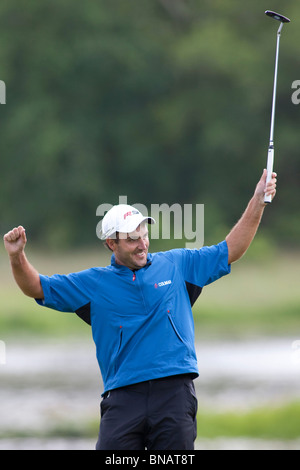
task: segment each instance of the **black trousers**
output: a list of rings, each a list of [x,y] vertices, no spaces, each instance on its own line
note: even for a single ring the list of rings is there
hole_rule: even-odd
[[[116,389],[106,393],[101,402],[101,418],[99,436],[95,450],[193,450],[196,433],[197,400],[193,381],[190,375],[184,374],[140,383]]]

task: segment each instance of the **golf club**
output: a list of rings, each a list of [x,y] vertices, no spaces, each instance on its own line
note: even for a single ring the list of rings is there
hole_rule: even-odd
[[[273,91],[272,109],[271,120],[270,135],[268,151],[267,166],[267,183],[271,180],[272,176],[274,159],[274,132],[275,112],[276,96],[277,84],[278,66],[279,50],[279,46],[282,28],[284,23],[289,23],[290,19],[282,15],[272,11],[268,10],[264,12],[265,14],[276,20],[280,21],[280,25],[277,34],[276,54],[275,65],[275,69]],[[265,196],[264,201],[266,203],[271,203],[271,196]]]

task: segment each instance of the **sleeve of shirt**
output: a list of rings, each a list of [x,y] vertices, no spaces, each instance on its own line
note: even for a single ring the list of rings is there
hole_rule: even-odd
[[[170,252],[174,262],[179,266],[183,274],[185,281],[201,287],[203,287],[230,273],[231,267],[228,263],[228,248],[226,240],[218,244],[207,247],[203,247],[199,250],[177,249]]]
[[[87,270],[82,272],[67,274],[69,275],[58,275],[48,276],[40,275],[40,279],[44,295],[44,300],[36,299],[36,302],[40,305],[60,311],[65,312],[76,312],[85,305],[91,301],[88,294],[88,290],[85,286],[89,271]]]

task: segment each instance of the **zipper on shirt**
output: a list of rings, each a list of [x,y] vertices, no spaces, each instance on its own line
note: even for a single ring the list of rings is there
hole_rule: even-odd
[[[117,371],[119,366],[119,359],[118,357],[121,349],[123,338],[123,328],[120,324],[120,333],[119,333],[117,349],[115,351],[114,356],[112,360],[113,366],[113,371],[114,375]]]
[[[179,332],[176,326],[175,325],[173,318],[172,318],[170,310],[167,311],[169,320],[174,332],[178,338],[182,343],[186,343],[185,342]]]
[[[142,299],[141,309],[145,314],[148,313],[149,313],[149,308],[144,295],[143,282],[142,278],[143,276],[142,269],[140,270],[137,269],[137,270],[133,271],[133,275],[132,280],[136,284],[136,288],[138,292]],[[137,271],[138,271],[139,274],[137,274]]]
[[[121,348],[122,342],[123,333],[122,326],[120,326],[120,329],[119,342],[117,353],[118,356],[118,352],[119,354]]]

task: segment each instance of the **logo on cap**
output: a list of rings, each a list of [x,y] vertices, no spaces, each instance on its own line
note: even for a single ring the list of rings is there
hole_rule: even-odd
[[[128,216],[136,215],[140,214],[140,212],[136,210],[132,210],[134,211],[130,211],[124,214],[124,219],[125,221]]]

